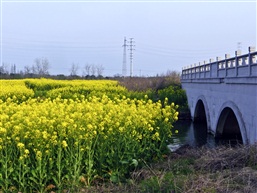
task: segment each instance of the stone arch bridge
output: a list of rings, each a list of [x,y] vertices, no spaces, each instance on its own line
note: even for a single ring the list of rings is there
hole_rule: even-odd
[[[254,47],[249,47],[249,53],[242,55],[240,51],[235,51],[235,56],[231,57],[226,54],[224,60],[217,57],[215,61],[210,59],[210,61],[192,65],[183,69],[181,77],[182,86],[186,93],[191,116],[193,121],[206,121],[208,132],[212,133],[218,138],[226,137],[227,138],[240,140],[245,144],[253,144],[257,142],[257,53]]]

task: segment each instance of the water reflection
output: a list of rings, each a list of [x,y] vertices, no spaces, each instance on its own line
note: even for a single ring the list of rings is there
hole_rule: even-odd
[[[169,147],[172,151],[176,149],[180,146],[184,144],[187,144],[193,147],[199,147],[204,146],[202,145],[212,148],[210,147],[215,147],[216,145],[215,139],[213,135],[207,133],[207,127],[206,123],[194,123],[191,121],[179,121],[175,123],[173,128],[172,129],[172,134],[173,132],[171,143]],[[178,131],[177,133],[174,131]]]

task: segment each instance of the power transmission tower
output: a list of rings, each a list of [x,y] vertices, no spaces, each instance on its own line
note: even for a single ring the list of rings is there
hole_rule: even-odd
[[[123,55],[123,60],[122,73],[123,77],[125,77],[127,72],[126,63],[126,51],[127,47],[126,49],[127,45],[128,47],[126,37],[124,37],[124,41],[123,48],[124,46]]]
[[[133,75],[133,52],[135,49],[134,50],[135,44],[134,46],[135,41],[133,41],[133,38],[130,38],[129,44],[130,43],[129,47],[130,53],[130,77],[134,76]]]
[[[242,46],[242,42],[238,42],[237,45],[237,50],[240,50],[241,52]]]

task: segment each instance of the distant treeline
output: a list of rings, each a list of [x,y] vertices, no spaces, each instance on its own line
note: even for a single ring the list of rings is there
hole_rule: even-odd
[[[12,72],[10,73],[6,71],[1,71],[1,68],[0,70],[0,79],[14,79],[35,78],[47,78],[59,80],[85,79],[111,79],[120,80],[128,89],[135,90],[142,90],[149,89],[149,87],[155,89],[159,89],[159,87],[166,87],[167,85],[174,84],[180,84],[180,73],[175,71],[168,71],[164,74],[154,76],[146,77],[126,77],[119,75],[118,74],[113,76],[93,75],[81,75],[83,76],[69,74],[71,75],[66,75],[62,74],[52,75],[47,72],[47,73],[32,72],[27,72],[25,73],[22,71],[18,73],[14,73]]]

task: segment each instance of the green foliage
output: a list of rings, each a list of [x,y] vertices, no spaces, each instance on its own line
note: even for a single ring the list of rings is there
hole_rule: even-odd
[[[177,175],[169,171],[167,171],[158,176],[152,176],[149,178],[145,180],[144,180],[139,184],[140,190],[141,193],[146,193],[150,192],[159,193],[169,193],[171,192],[182,193],[183,185],[183,181],[186,180],[187,177],[184,175]]]
[[[180,109],[185,108],[187,108],[187,99],[185,91],[180,87],[182,86],[169,86],[169,87],[159,90],[158,91],[158,96],[161,101],[163,101],[166,97],[172,102],[179,106]]]

